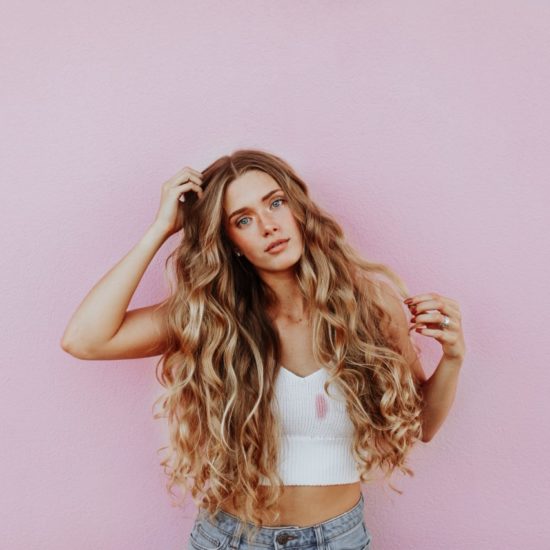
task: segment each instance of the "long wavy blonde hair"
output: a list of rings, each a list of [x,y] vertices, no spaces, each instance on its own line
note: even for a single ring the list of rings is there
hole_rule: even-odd
[[[280,426],[272,407],[274,384],[279,368],[279,335],[267,312],[277,298],[244,256],[237,256],[224,228],[223,197],[228,184],[249,170],[260,170],[271,176],[284,191],[305,243],[302,257],[294,266],[296,281],[311,314],[315,360],[321,365],[332,365],[324,389],[334,382],[346,395],[348,415],[356,428],[351,450],[360,468],[361,482],[371,481],[370,472],[379,467],[388,479],[396,467],[412,477],[415,472],[406,466],[407,456],[416,440],[422,439],[422,393],[389,327],[390,320],[377,279],[383,275],[392,282],[404,298],[410,293],[400,277],[384,264],[366,261],[346,241],[341,226],[310,198],[307,185],[283,159],[259,149],[242,149],[216,160],[202,172],[204,195],[199,201],[195,193],[187,193],[184,204],[184,224],[181,242],[167,258],[165,268],[172,259],[173,275],[165,320],[170,345],[157,364],[156,377],[165,390],[156,402],[162,400],[162,411],[154,417],[167,418],[169,437],[168,456],[160,462],[169,478],[166,488],[181,487],[184,500],[189,490],[197,506],[207,511],[211,520],[228,497],[249,523],[261,528],[267,518],[278,518],[277,502],[282,492],[282,481],[277,472]],[[259,485],[263,475],[271,485]]]

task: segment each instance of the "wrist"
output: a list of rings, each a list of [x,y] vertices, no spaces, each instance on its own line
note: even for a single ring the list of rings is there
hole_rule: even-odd
[[[170,235],[170,232],[164,227],[155,223],[149,226],[144,234],[142,235],[141,242],[145,243],[148,246],[152,246],[158,249],[167,239]]]
[[[149,234],[155,237],[160,238],[166,239],[172,234],[168,227],[156,221],[147,228],[146,234]]]
[[[443,360],[447,366],[455,368],[459,368],[463,365],[464,357],[462,356],[451,356],[444,354],[443,353],[442,362]]]

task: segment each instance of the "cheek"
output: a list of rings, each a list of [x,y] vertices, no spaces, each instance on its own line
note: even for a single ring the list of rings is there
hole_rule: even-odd
[[[294,239],[299,246],[303,246],[303,237],[301,228],[297,221],[294,218],[293,234],[294,232]]]
[[[230,244],[232,248],[238,248],[242,250],[246,247],[246,243],[236,228],[231,228],[227,230],[227,235],[229,238]]]
[[[287,209],[285,219],[285,224],[286,224],[290,225],[293,229],[295,233],[300,233],[299,225],[298,222],[290,210],[291,209]]]
[[[257,242],[255,246],[255,240],[250,231],[245,230],[241,233],[235,232],[232,236],[232,241],[234,244],[234,246],[247,253],[253,253],[257,244]]]

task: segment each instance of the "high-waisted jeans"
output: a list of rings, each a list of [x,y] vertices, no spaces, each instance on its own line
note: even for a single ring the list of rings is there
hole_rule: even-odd
[[[253,550],[288,550],[292,549],[309,550],[315,549],[332,550],[373,550],[371,543],[372,535],[365,525],[364,516],[364,499],[362,493],[358,502],[349,510],[332,518],[308,527],[290,526],[260,527],[253,543],[248,542],[244,532],[238,537],[238,528],[242,523],[241,519],[222,510],[218,511],[215,517],[217,526],[209,521],[204,510],[200,510],[190,535],[188,550],[215,550],[230,549]]]

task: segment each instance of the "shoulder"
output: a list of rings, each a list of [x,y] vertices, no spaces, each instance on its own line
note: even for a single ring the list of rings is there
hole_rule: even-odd
[[[389,283],[382,279],[376,278],[371,278],[364,275],[358,278],[359,287],[361,292],[371,296],[375,294],[374,301],[388,313],[393,317],[405,316],[405,306],[400,296],[394,288]]]
[[[390,284],[383,280],[376,280],[374,283],[381,293],[379,295],[385,309],[387,311],[393,316],[398,317],[405,317],[405,306],[400,295],[397,292]]]

